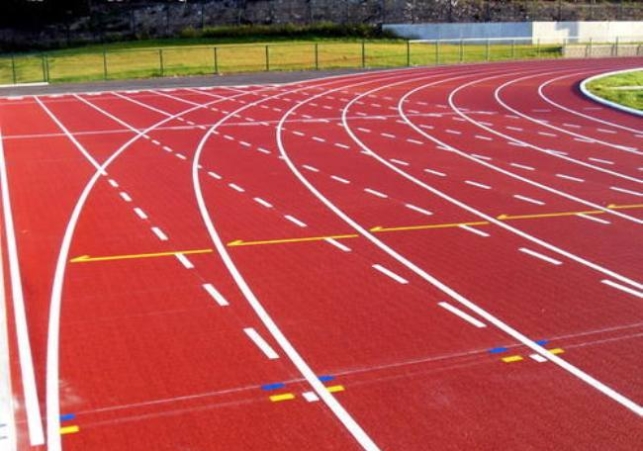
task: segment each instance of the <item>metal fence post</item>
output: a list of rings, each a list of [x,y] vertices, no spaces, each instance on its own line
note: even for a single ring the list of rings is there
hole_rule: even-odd
[[[362,64],[362,68],[365,68],[366,66],[366,55],[365,46],[365,42],[366,41],[362,40],[361,45],[361,52]]]
[[[485,60],[488,61],[490,60],[490,41],[488,38],[486,41],[485,56]]]
[[[42,60],[43,80],[43,81],[48,82],[49,80],[49,65],[48,60],[46,54],[42,54],[41,56]]]
[[[270,70],[269,51],[269,45],[266,45],[265,48],[265,67],[267,72],[271,71]]]
[[[540,38],[537,39],[537,44],[536,57],[539,58],[540,58]]]
[[[103,76],[104,80],[107,80],[108,78],[108,74],[107,55],[107,51],[104,47],[103,52]]]
[[[411,55],[410,44],[410,40],[407,40],[406,43],[406,57],[407,67],[410,67],[411,65]]]
[[[218,66],[218,56],[217,47],[213,47],[213,51],[214,67],[214,73],[217,74],[219,73]]]
[[[512,39],[511,44],[511,58],[514,59],[515,59],[515,39]]]
[[[319,56],[318,47],[318,43],[315,43],[314,46],[314,52],[315,66],[315,70],[319,70]]]
[[[435,64],[438,65],[439,65],[439,59],[440,49],[439,40],[436,40],[435,43]]]
[[[15,55],[12,54],[11,57],[12,68],[12,72],[13,84],[17,84],[17,76],[15,60]]]
[[[464,60],[464,49],[463,40],[461,37],[460,41],[459,52],[459,61],[461,64]]]
[[[159,49],[159,60],[160,74],[162,78],[164,75],[164,68],[163,53],[163,49]]]

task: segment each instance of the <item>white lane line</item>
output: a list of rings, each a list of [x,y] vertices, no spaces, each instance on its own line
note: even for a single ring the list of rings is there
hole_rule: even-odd
[[[601,128],[597,128],[597,131],[602,133],[611,134],[615,134],[618,133],[614,130]]]
[[[490,157],[477,154],[470,154],[470,156],[474,158],[483,160],[488,161],[492,161],[492,158]]]
[[[234,190],[241,193],[245,192],[245,189],[244,189],[238,185],[234,183],[229,183],[228,186]]]
[[[307,224],[306,224],[298,219],[291,215],[284,215],[284,218],[298,226],[304,228],[302,227],[307,227]]]
[[[194,267],[193,263],[183,254],[179,253],[175,254],[176,257],[183,266],[187,269],[193,269]]]
[[[272,208],[273,206],[272,204],[259,197],[256,197],[252,199],[254,200],[261,205],[267,208]]]
[[[600,163],[610,165],[614,165],[614,162],[610,160],[608,160],[597,158],[590,157],[588,160],[591,161],[598,163]]]
[[[483,189],[490,190],[491,188],[490,186],[476,182],[468,180],[465,180],[465,184],[466,184]]]
[[[535,169],[533,167],[521,164],[515,163],[510,163],[510,166],[526,170],[530,171],[534,171]]]
[[[359,127],[358,126],[357,130],[365,133],[371,133],[371,130],[367,128]]]
[[[525,130],[524,129],[519,127],[511,126],[504,127],[509,130],[521,132]]]
[[[351,248],[348,247],[343,244],[332,238],[324,238],[324,242],[325,241],[330,244],[343,251],[344,252],[350,252]]]
[[[335,143],[334,145],[337,147],[344,149],[349,149],[351,148],[347,145],[340,143]]]
[[[173,151],[170,147],[166,146],[161,147],[167,152],[171,152]]]
[[[575,177],[564,174],[555,174],[555,176],[560,178],[572,181],[579,182],[585,182],[585,180],[580,178]]]
[[[540,259],[554,265],[562,265],[562,262],[553,258],[547,256],[527,248],[519,248],[519,251],[529,255],[536,258]]]
[[[246,147],[248,148],[252,146],[252,144],[246,141],[240,141],[239,143],[241,146]]]
[[[424,171],[425,172],[442,177],[446,177],[446,174],[442,172],[436,171],[431,169],[425,168]]]
[[[463,133],[461,132],[456,130],[448,129],[447,128],[446,133],[457,135],[461,135]]]
[[[302,165],[302,167],[312,172],[318,173],[319,171],[320,170],[312,166],[308,165]]]
[[[211,177],[218,180],[220,180],[223,178],[220,175],[209,170],[208,175]]]
[[[387,276],[392,279],[401,284],[408,284],[407,280],[388,269],[383,266],[378,264],[373,264],[372,268]]]
[[[602,283],[611,287],[632,295],[638,298],[643,299],[643,292],[636,290],[613,281],[608,279],[605,279],[601,281]]]
[[[145,220],[149,218],[148,217],[147,215],[141,208],[137,207],[134,209],[135,214],[141,219]]]
[[[581,213],[577,213],[576,216],[593,221],[599,223],[609,225],[607,224],[611,224],[611,222],[607,220],[600,218],[596,217],[593,215],[589,215]]]
[[[326,139],[320,137],[314,136],[312,138],[313,140],[321,143],[325,143],[326,141]]]
[[[119,185],[115,180],[111,179],[109,179],[108,182],[112,187],[117,188],[119,187]]]
[[[167,241],[168,239],[167,235],[158,227],[152,227],[151,229],[154,234],[162,241]]]
[[[424,142],[419,140],[408,138],[406,141],[413,144],[420,145],[424,144]]]
[[[526,147],[529,146],[525,143],[518,141],[507,141],[507,144],[512,146],[519,147]]]
[[[161,144],[158,140],[154,139],[153,138],[152,143],[158,146],[162,145]]]
[[[539,131],[537,134],[542,136],[551,137],[557,137],[558,135],[554,133],[546,132]]]
[[[594,143],[594,141],[590,139],[586,138],[584,138],[574,137],[573,140],[579,142],[589,144]]]
[[[478,328],[482,328],[486,327],[486,324],[452,305],[446,302],[439,302],[438,305],[469,323]]]
[[[382,198],[387,198],[389,197],[385,194],[375,190],[369,188],[365,188],[364,191],[375,196]]]
[[[119,194],[122,199],[126,202],[131,202],[132,200],[132,198],[125,192],[120,192]]]
[[[487,233],[465,224],[464,224],[457,226],[460,228],[467,231],[482,237],[487,237],[491,236]]]
[[[538,354],[530,354],[529,357],[539,363],[543,363],[547,361],[548,360],[544,357]]]
[[[45,441],[43,425],[35,379],[35,374],[28,327],[20,267],[9,189],[8,178],[3,145],[3,138],[0,130],[0,185],[2,193],[2,204],[7,245],[7,254],[9,265],[9,272],[11,283],[12,302],[14,314],[15,328],[23,390],[29,442],[33,446],[43,445]],[[0,261],[0,270],[3,270],[2,266]]]
[[[210,283],[206,283],[202,285],[202,286],[207,293],[216,301],[219,306],[224,307],[229,305],[229,303],[221,293]]]
[[[396,159],[391,159],[388,161],[390,161],[395,164],[397,164],[403,166],[409,166],[409,163],[405,161]]]
[[[524,196],[520,195],[513,195],[514,198],[530,203],[542,206],[543,205],[545,205],[545,202]]]
[[[234,141],[235,138],[233,136],[225,134],[224,136],[223,134],[223,138],[230,141]]]
[[[345,184],[349,184],[350,182],[350,181],[341,177],[335,175],[331,175],[330,178],[341,183]]]
[[[396,137],[395,135],[388,133],[381,133],[381,136],[391,139],[395,139]]]
[[[272,153],[268,150],[264,148],[260,147],[256,149],[258,150],[258,151],[265,154],[270,154]]]
[[[581,127],[580,125],[576,124],[567,123],[563,123],[562,125],[569,128],[573,128],[580,129]]]
[[[643,193],[626,189],[612,186],[610,189],[615,191],[633,195],[639,197],[643,197]]]
[[[430,211],[419,207],[412,204],[405,204],[406,207],[412,210],[428,216],[432,215],[434,214]]]
[[[481,135],[476,135],[473,137],[480,140],[489,141],[493,141],[493,138],[487,136]]]
[[[273,360],[279,358],[279,356],[275,350],[264,340],[254,328],[245,328],[244,331],[246,334],[265,355],[269,359]]]

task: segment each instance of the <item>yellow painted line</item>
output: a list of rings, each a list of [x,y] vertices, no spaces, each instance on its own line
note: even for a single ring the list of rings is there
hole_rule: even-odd
[[[341,392],[345,390],[345,389],[343,385],[334,385],[336,386],[331,386],[327,387],[327,391],[331,393]]]
[[[632,209],[643,208],[643,204],[636,204],[622,205],[610,204],[606,207],[612,209]]]
[[[93,257],[88,255],[84,255],[71,259],[69,263],[79,263],[105,261],[122,260],[130,259],[153,258],[172,256],[179,254],[185,255],[209,253],[213,252],[213,249],[198,249],[196,250],[174,251],[167,252],[151,253],[129,254]]]
[[[518,355],[513,355],[515,356],[510,356],[502,358],[502,361],[506,363],[509,363],[521,361],[523,360],[523,357]]]
[[[487,225],[490,223],[486,221],[477,221],[475,222],[447,223],[443,224],[431,224],[410,226],[388,227],[384,227],[380,226],[369,229],[373,233],[389,232],[400,231],[423,230],[434,229],[449,228],[453,228],[458,227],[465,225],[470,226],[476,226]]]
[[[552,349],[549,349],[548,351],[553,354],[555,355],[564,353],[565,351],[561,348],[556,348]]]
[[[277,239],[267,240],[251,241],[237,240],[227,243],[227,247],[250,246],[255,245],[278,244],[295,243],[317,241],[322,241],[328,239],[347,239],[358,238],[359,234],[349,234],[345,235],[338,235],[318,236],[297,238]]]
[[[273,395],[268,398],[273,402],[278,402],[295,399],[295,395],[291,393],[284,393],[286,394]]]
[[[600,214],[604,214],[605,212],[601,210],[591,210],[589,211],[579,211],[567,212],[547,213],[537,214],[515,215],[507,215],[505,214],[497,216],[496,220],[497,219],[503,221],[510,220],[533,219],[548,218],[559,217],[574,216],[579,214],[592,215]]]
[[[78,433],[80,430],[79,426],[73,425],[75,426],[71,426],[61,427],[60,430],[60,434],[62,435],[74,433]]]

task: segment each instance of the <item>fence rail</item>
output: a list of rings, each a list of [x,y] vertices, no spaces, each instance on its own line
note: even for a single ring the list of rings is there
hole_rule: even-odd
[[[573,39],[561,41],[515,38],[511,39],[467,39],[424,41],[394,41],[314,42],[287,44],[263,44],[150,48],[131,50],[106,50],[82,53],[48,53],[4,56],[0,58],[0,84],[12,84],[42,82],[70,82],[172,76],[204,75],[247,72],[314,70],[345,68],[362,69],[436,65],[508,60],[571,57],[643,56],[643,36],[638,40],[627,38],[583,42]]]

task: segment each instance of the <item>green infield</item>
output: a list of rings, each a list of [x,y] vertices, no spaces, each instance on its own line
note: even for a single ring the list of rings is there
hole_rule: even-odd
[[[587,89],[594,94],[605,99],[628,107],[643,111],[643,70],[636,71],[608,76],[596,79],[587,84]]]

